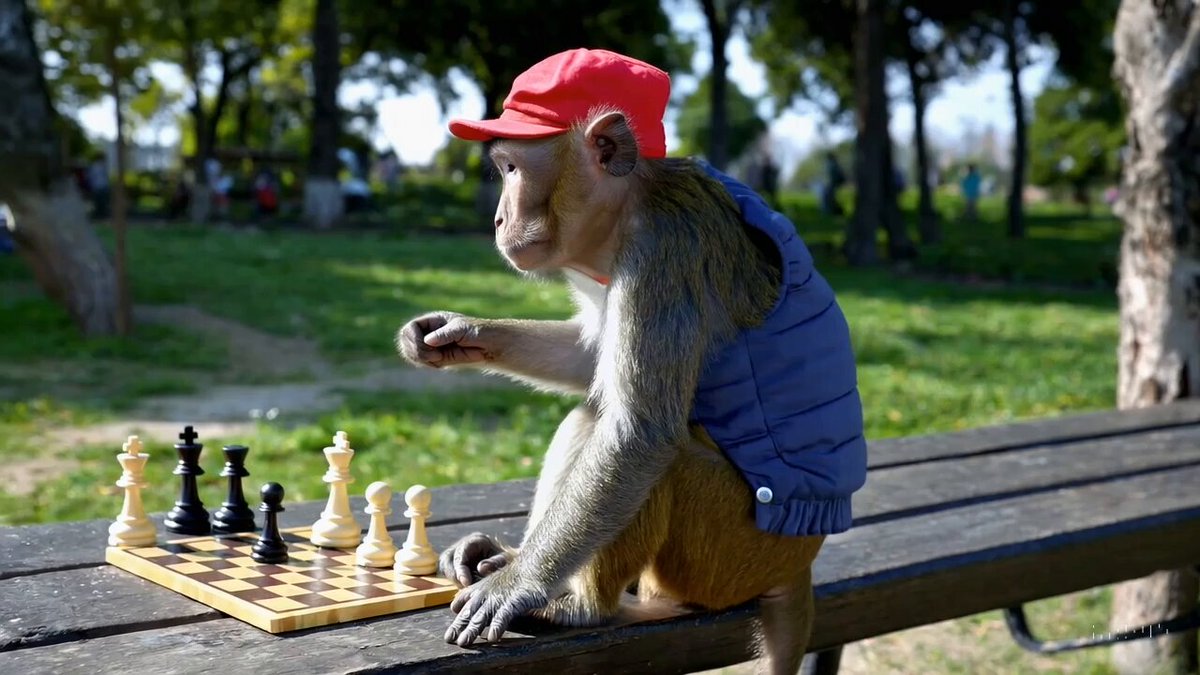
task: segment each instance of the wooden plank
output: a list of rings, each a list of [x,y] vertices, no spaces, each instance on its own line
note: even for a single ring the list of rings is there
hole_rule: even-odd
[[[107,530],[111,519],[45,525],[0,527],[0,580],[25,574],[78,568],[103,564]],[[509,515],[524,515],[531,502],[535,480],[520,480],[490,484],[466,484],[433,489],[431,525],[487,519]],[[311,525],[324,507],[323,501],[286,504],[287,510],[280,514],[281,527],[293,527]],[[360,515],[366,504],[359,494],[351,498],[352,509]],[[173,536],[162,528],[162,513],[151,516],[161,536]],[[407,529],[405,519],[397,516],[397,522],[388,529],[401,533]],[[111,501],[113,518],[120,510],[119,498]],[[365,514],[360,521],[366,526]]]
[[[1195,461],[1200,451],[1200,426],[1175,428],[1129,436],[1119,436],[1060,445],[1046,445],[1011,452],[991,453],[949,462],[897,466],[889,469],[872,469],[866,488],[855,496],[855,514],[860,524],[919,512],[938,506],[952,506],[991,496],[1001,496],[1098,479],[1111,474],[1118,476]],[[103,545],[109,520],[0,528],[0,579],[18,575],[103,564]],[[535,483],[529,479],[488,485],[464,485],[436,489],[433,524],[526,513]],[[281,516],[286,527],[310,524],[324,506],[323,501],[291,505]],[[352,498],[356,511],[365,504],[360,497]],[[405,526],[399,522],[390,529],[401,532]],[[161,533],[161,514],[155,517]]]
[[[1143,472],[1149,467],[1172,466],[1175,462],[1200,462],[1200,429],[1185,428],[1151,433],[1139,438],[1139,448],[1127,448],[1128,439],[1108,439],[1088,443],[969,458],[950,463],[916,465],[873,471],[867,488],[856,499],[859,526],[879,521],[875,514],[916,514],[925,512],[935,504],[945,508],[965,506],[987,498],[1009,498],[1087,480],[1110,479],[1113,475]],[[53,613],[28,617],[39,625],[45,625],[50,634],[103,631],[106,621],[113,620],[99,607],[94,608],[95,616],[88,615],[86,596],[71,601],[84,609],[64,614],[70,625],[61,625]],[[492,530],[492,521],[465,521],[467,527],[444,530],[455,534],[444,545],[475,529]],[[37,642],[38,636],[18,635],[10,639]],[[61,592],[70,597],[76,587],[68,586]],[[508,535],[513,543],[519,539],[520,531]],[[179,620],[189,620],[186,612]]]
[[[1154,471],[1200,465],[1200,426],[1194,426],[1057,445],[1045,445],[1014,451],[965,457],[949,462],[922,463],[870,470],[867,487],[854,497],[855,525],[861,525],[934,511],[947,510],[978,502],[1132,476]]]
[[[1073,416],[930,436],[883,440],[872,442],[869,460],[873,469],[903,466],[924,461],[953,465],[941,460],[1042,446],[1051,446],[1072,438],[1084,438],[1071,443],[1140,442],[1143,435],[1133,433],[1141,429],[1171,429],[1188,435],[1193,431],[1187,425],[1200,423],[1200,401],[1185,401],[1134,411],[1110,412]],[[67,546],[62,542],[103,542],[110,520],[104,520],[16,527],[0,527],[0,579],[23,574],[99,565],[103,563],[103,547],[81,545]],[[531,500],[535,481],[521,480],[495,484],[453,486],[435,489],[435,503],[445,506],[434,513],[434,522],[448,522],[461,519],[485,519],[492,516],[525,513]],[[298,526],[314,522],[324,503],[319,501],[290,505],[281,522],[286,526]],[[870,484],[857,500],[856,514],[870,522],[888,513],[889,506],[875,502]],[[352,497],[355,510],[365,505],[360,497]],[[161,513],[153,518],[161,528]],[[918,507],[911,503],[899,508],[910,509]],[[113,500],[113,515],[120,506]]]
[[[216,620],[222,616],[211,608],[166,588],[109,565],[40,574],[20,576],[0,581],[0,652],[60,642],[166,626]],[[481,527],[479,522],[470,521],[428,527],[431,545],[440,550]],[[509,541],[518,541],[526,522],[523,517],[486,521],[482,528]]]
[[[1186,399],[1162,405],[1135,410],[1101,412],[1071,415],[990,426],[955,432],[871,440],[868,463],[871,468],[877,468],[960,457],[1003,450],[1137,433],[1142,431],[1200,424],[1200,399]]]
[[[824,648],[909,626],[933,622],[1142,575],[1200,560],[1200,468],[1191,468],[960,508],[950,512],[866,526],[832,538],[817,563],[818,619],[812,648]],[[189,672],[214,672],[239,661],[241,653],[263,658],[258,673],[313,672],[518,672],[535,664],[546,672],[586,672],[598,669],[613,672],[686,672],[744,660],[753,617],[753,608],[744,607],[718,614],[700,614],[663,622],[590,631],[532,630],[528,626],[499,645],[460,650],[440,640],[449,618],[444,611],[418,612],[399,619],[381,619],[279,638],[227,618],[197,626],[171,627],[0,654],[0,670],[19,672],[66,672],[86,666],[90,672],[161,671],[164,664],[183,664]],[[123,654],[121,660],[97,663],[85,654]]]

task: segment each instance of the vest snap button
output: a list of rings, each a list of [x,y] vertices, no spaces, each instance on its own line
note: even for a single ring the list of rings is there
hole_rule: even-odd
[[[756,493],[756,497],[759,502],[766,504],[771,502],[773,498],[773,493],[771,489],[765,486],[757,489]]]

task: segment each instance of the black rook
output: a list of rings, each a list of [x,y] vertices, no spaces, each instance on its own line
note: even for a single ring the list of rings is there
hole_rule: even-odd
[[[164,523],[166,528],[173,533],[189,535],[202,535],[209,534],[211,530],[209,515],[199,496],[197,486],[197,477],[205,473],[199,465],[199,458],[203,445],[196,442],[198,435],[189,424],[179,436],[182,442],[174,445],[180,460],[172,474],[181,476],[181,488],[180,495],[174,506],[167,515]]]

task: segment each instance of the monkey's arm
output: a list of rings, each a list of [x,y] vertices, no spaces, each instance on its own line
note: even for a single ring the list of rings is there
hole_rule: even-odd
[[[582,343],[580,337],[581,326],[576,321],[490,320],[484,322],[481,334],[490,334],[489,341],[497,346],[493,357],[481,363],[484,370],[503,374],[540,388],[575,394],[585,394],[596,368],[596,355]]]
[[[587,390],[596,367],[596,355],[580,341],[580,324],[576,321],[493,320],[474,318],[447,312],[435,312],[412,320],[403,327],[397,336],[397,348],[405,358],[416,365],[435,367],[474,365],[488,371],[501,373],[541,388],[568,393],[582,394]]]
[[[720,335],[723,318],[702,309],[703,289],[700,276],[677,270],[657,273],[649,263],[655,260],[679,261],[679,252],[669,255],[645,251],[646,266],[637,266],[631,275],[614,279],[609,295],[595,381],[589,391],[588,405],[597,412],[594,431],[581,448],[574,467],[557,487],[543,518],[533,525],[512,564],[459,594],[451,609],[460,612],[445,636],[465,647],[486,631],[489,640],[499,639],[513,617],[540,606],[563,591],[565,580],[627,527],[673,461],[679,444],[687,435],[687,418],[705,350],[715,330]]]

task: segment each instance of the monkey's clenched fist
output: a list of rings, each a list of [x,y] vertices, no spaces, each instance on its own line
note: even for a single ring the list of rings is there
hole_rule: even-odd
[[[443,552],[439,560],[439,572],[441,576],[457,583],[460,588],[468,586],[506,566],[511,560],[512,552],[506,549],[497,541],[488,535],[476,532],[465,537]]]
[[[549,590],[542,584],[521,573],[519,565],[513,564],[506,567],[461,590],[452,602],[450,609],[458,614],[446,632],[445,640],[463,647],[469,646],[482,635],[489,641],[498,641],[514,618],[546,606],[549,600]]]
[[[415,318],[402,327],[396,337],[396,346],[401,355],[414,365],[438,368],[448,366],[479,363],[493,359],[495,355],[493,346],[486,339],[486,321],[450,312],[435,312]]]

